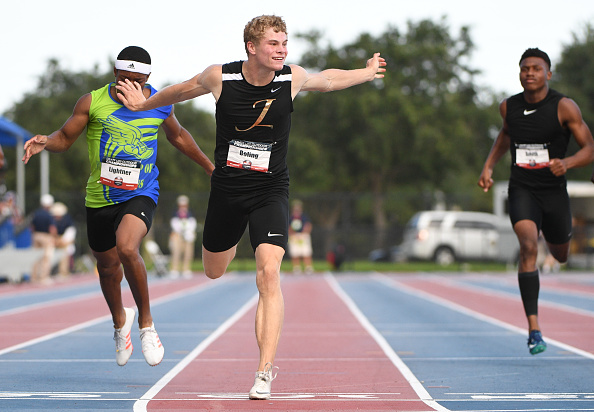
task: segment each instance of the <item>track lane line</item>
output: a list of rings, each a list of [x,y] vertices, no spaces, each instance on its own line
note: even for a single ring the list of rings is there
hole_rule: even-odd
[[[89,327],[93,326],[111,319],[111,313],[97,318],[62,329],[58,331],[47,334],[0,350],[0,356],[13,351],[17,350],[43,342]],[[215,286],[213,282],[204,282],[194,287],[175,292],[162,296],[151,301],[151,307],[153,307],[190,294],[206,290]],[[228,282],[232,279],[232,275],[228,278],[222,280],[216,284],[219,285]],[[74,300],[78,300],[77,296]]]
[[[184,358],[177,364],[143,395],[136,401],[133,407],[133,412],[146,412],[148,403],[173,379],[197,357],[210,345],[225,332],[253,307],[256,305],[259,296],[257,292],[253,297],[246,302],[243,306],[223,323],[211,334],[207,337],[198,345]]]
[[[395,352],[383,336],[377,330],[357,306],[351,298],[347,295],[333,275],[325,273],[324,277],[335,293],[340,298],[363,327],[382,349],[384,353],[405,378],[419,397],[426,405],[438,411],[445,412],[450,411],[435,401],[408,367]]]
[[[50,300],[43,302],[36,303],[20,306],[10,309],[0,311],[0,316],[4,316],[17,314],[29,311],[43,308],[47,308],[52,306],[75,302],[78,300],[81,300],[99,296],[101,296],[100,290],[95,292],[88,292],[69,297],[61,298]]]
[[[467,290],[476,293],[480,293],[488,296],[499,297],[516,300],[520,294],[506,291],[493,289],[487,286],[466,283],[465,279],[457,280],[438,278],[433,278],[431,279],[437,283],[441,283],[452,288]],[[553,302],[539,296],[539,308],[549,307],[553,309],[562,310],[572,313],[585,316],[594,317],[594,311],[586,309],[577,308],[566,304]],[[592,298],[592,294],[580,294],[580,292],[571,290],[566,290],[562,292],[558,290],[550,290],[549,293],[557,293],[581,295],[585,298]],[[541,291],[543,288],[541,285]]]
[[[451,310],[459,312],[474,318],[478,320],[483,321],[524,336],[526,332],[525,328],[521,328],[511,324],[473,310],[461,305],[446,299],[401,283],[383,274],[375,273],[372,277],[384,284],[399,291],[404,292],[410,295],[424,299],[436,304],[443,306]],[[547,342],[568,351],[589,359],[594,360],[594,354],[588,352],[554,339],[547,336]]]
[[[67,279],[57,281],[50,285],[41,285],[33,283],[7,284],[6,283],[0,284],[0,299],[7,297],[24,296],[28,296],[42,294],[46,292],[62,291],[66,291],[70,289],[76,289],[80,287],[85,287],[91,285],[96,284],[98,280],[98,276],[94,274],[79,273],[77,274],[73,274]]]
[[[275,381],[273,397],[267,402],[249,401],[247,393],[254,376],[254,361],[258,356],[258,349],[254,339],[253,308],[211,344],[156,395],[146,406],[148,411],[191,410],[241,410],[245,411],[276,410],[355,410],[392,411],[396,410],[435,412],[418,397],[410,384],[342,301],[334,292],[323,276],[285,276],[283,280],[283,295],[285,303],[285,318],[282,337],[274,363],[280,365],[279,380]],[[220,363],[212,364],[226,358],[233,359]],[[245,295],[238,306],[248,299]],[[332,407],[333,401],[341,403]]]

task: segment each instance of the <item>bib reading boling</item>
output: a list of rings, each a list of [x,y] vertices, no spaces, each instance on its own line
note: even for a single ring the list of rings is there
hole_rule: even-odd
[[[523,168],[536,169],[544,168],[549,166],[549,152],[546,144],[516,144],[516,165]]]
[[[227,166],[241,169],[250,170],[267,173],[269,168],[272,145],[271,143],[263,143],[235,140],[229,141],[229,148],[227,162]]]
[[[128,190],[134,190],[138,188],[141,167],[141,162],[110,158],[106,158],[102,161],[101,168],[100,183],[111,187]]]

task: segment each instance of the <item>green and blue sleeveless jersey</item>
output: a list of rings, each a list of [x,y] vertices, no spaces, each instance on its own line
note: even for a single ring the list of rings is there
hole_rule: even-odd
[[[98,208],[123,202],[137,196],[148,196],[157,203],[159,193],[158,172],[156,165],[158,128],[173,110],[171,105],[147,111],[133,112],[113,99],[110,93],[111,83],[102,88],[91,92],[92,100],[89,112],[89,122],[87,126],[87,139],[91,172],[87,183],[85,205],[91,208]],[[148,85],[152,95],[157,92],[152,86]]]

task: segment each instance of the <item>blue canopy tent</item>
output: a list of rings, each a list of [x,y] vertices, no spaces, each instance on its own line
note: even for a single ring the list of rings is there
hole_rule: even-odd
[[[33,136],[31,133],[17,124],[1,116],[0,117],[0,145],[7,146],[15,146],[18,139],[24,140],[25,138],[29,138]]]
[[[15,161],[17,176],[17,203],[20,209],[25,213],[25,171],[23,162],[21,160],[23,156],[24,152],[23,148],[25,140],[33,136],[33,134],[17,124],[1,116],[0,117],[0,145],[7,147],[16,147],[16,157]],[[49,193],[49,159],[47,151],[41,151],[41,194]]]

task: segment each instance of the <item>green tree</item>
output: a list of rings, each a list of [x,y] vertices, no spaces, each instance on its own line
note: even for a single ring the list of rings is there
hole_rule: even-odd
[[[594,78],[592,74],[594,67],[594,27],[587,23],[579,34],[573,34],[573,42],[564,46],[560,61],[552,66],[553,76],[551,86],[574,100],[579,106],[586,124],[594,131]],[[588,167],[569,170],[568,179],[589,180],[592,170]],[[572,138],[568,152],[573,154],[579,147]]]
[[[167,142],[165,135],[160,128],[159,135],[161,142],[157,159],[157,163],[160,173],[159,179],[162,192],[171,192],[175,194],[183,193],[206,192],[210,191],[210,180],[202,168],[180,152],[172,145]],[[205,154],[214,162],[215,133],[216,129],[214,118],[211,113],[196,108],[191,101],[175,105],[174,112],[180,123],[188,130]]]
[[[490,103],[481,104],[478,97],[479,90],[472,81],[477,72],[466,65],[473,47],[468,28],[464,27],[453,37],[445,19],[436,23],[429,20],[408,23],[405,34],[393,26],[376,38],[362,33],[353,43],[336,50],[331,44],[324,49],[319,46],[320,33],[314,32],[300,36],[310,42],[310,51],[303,56],[301,65],[315,71],[330,67],[349,69],[360,68],[374,52],[379,51],[388,63],[386,78],[331,94],[308,93],[296,100],[289,162],[295,177],[293,191],[304,188],[338,192],[372,192],[373,201],[370,209],[378,235],[377,243],[381,244],[388,220],[385,204],[386,195],[394,191],[406,189],[451,192],[470,186],[478,199],[481,194],[475,184],[493,140],[488,131],[500,124],[496,106]],[[316,171],[302,169],[308,156]]]
[[[34,90],[25,94],[21,101],[15,104],[7,114],[8,117],[34,134],[48,134],[59,128],[72,113],[73,107],[82,95],[113,80],[113,74],[100,72],[97,65],[90,71],[76,73],[61,67],[58,60],[50,59]],[[89,169],[88,153],[84,138],[80,138],[65,154],[50,154],[50,190],[55,194],[60,193],[57,199],[68,203],[72,213],[76,215],[83,213],[82,201]],[[38,207],[40,188],[40,156],[35,156],[26,167],[26,211],[31,211]],[[8,174],[7,179],[8,187],[14,187],[15,174]]]

